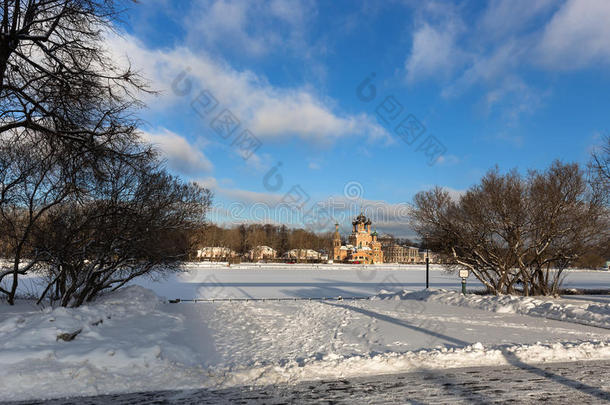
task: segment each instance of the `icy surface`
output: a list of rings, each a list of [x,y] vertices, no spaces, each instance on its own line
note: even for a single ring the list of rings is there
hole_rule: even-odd
[[[202,263],[190,263],[185,266],[186,271],[155,280],[141,278],[134,280],[132,284],[139,285],[152,290],[161,297],[186,299],[203,298],[276,298],[310,297],[315,298],[345,296],[354,296],[365,297],[376,295],[381,289],[396,292],[404,290],[420,290],[425,288],[425,265],[395,265],[389,264],[373,265],[317,264],[283,264],[245,263],[228,267],[226,263]],[[574,270],[566,270],[564,284],[565,288],[605,289],[610,290],[610,271]],[[461,281],[457,275],[445,272],[442,266],[430,265],[430,287],[460,291]],[[34,295],[44,289],[38,277],[33,273],[21,279],[18,292],[23,295]],[[483,289],[483,285],[471,276],[468,280],[467,289]]]
[[[158,295],[170,298],[192,299],[197,298],[277,298],[310,297],[315,298],[328,297],[369,296],[377,294],[381,289],[396,292],[404,290],[419,290],[425,288],[425,265],[362,265],[322,264],[317,265],[291,264],[251,264],[231,265],[212,263],[194,263],[187,266],[188,271],[170,276],[161,283],[140,279],[135,283],[154,290]],[[566,277],[564,285],[568,288],[610,289],[610,271],[570,270],[564,273]],[[457,275],[445,272],[441,266],[432,265],[430,272],[430,287],[460,291],[462,282]],[[483,285],[471,276],[468,280],[467,289],[482,289]]]

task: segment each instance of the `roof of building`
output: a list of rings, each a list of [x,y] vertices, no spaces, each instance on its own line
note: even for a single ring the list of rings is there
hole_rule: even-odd
[[[360,223],[369,225],[372,223],[370,219],[366,217],[363,213],[360,213],[354,220],[351,224],[355,225]]]
[[[263,250],[272,250],[276,251],[273,248],[265,245],[259,245],[251,249],[252,250],[258,249]]]

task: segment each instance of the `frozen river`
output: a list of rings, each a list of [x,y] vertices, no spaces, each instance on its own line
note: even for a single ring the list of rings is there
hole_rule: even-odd
[[[159,295],[168,298],[192,299],[197,298],[294,298],[359,297],[375,295],[381,290],[396,291],[405,290],[420,290],[425,288],[425,266],[421,265],[392,266],[386,265],[371,266],[343,265],[300,265],[241,264],[229,267],[225,264],[189,264],[185,272],[168,276],[165,280],[153,281],[142,278],[135,283],[151,289]],[[610,289],[610,271],[571,270],[565,272],[566,276],[563,288]],[[430,287],[457,290],[461,290],[461,281],[457,275],[445,272],[440,266],[431,266],[429,277]],[[467,284],[468,289],[483,289],[482,284],[471,275]]]

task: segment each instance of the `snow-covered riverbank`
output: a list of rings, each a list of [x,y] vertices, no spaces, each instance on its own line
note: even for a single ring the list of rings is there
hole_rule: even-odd
[[[215,388],[247,384],[265,384],[392,373],[429,369],[522,363],[539,363],[610,358],[610,335],[606,329],[524,315],[511,311],[499,311],[481,301],[477,306],[456,306],[451,292],[436,292],[436,299],[422,300],[396,295],[391,299],[352,301],[311,301],[192,303],[169,304],[150,291],[136,285],[103,297],[94,304],[76,309],[40,309],[23,300],[16,308],[0,303],[0,394],[3,400],[29,399],[109,393],[208,387]],[[72,341],[57,340],[61,333],[77,333]]]

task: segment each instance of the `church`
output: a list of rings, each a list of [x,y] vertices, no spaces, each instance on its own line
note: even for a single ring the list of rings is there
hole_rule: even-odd
[[[378,235],[376,231],[371,232],[371,220],[361,213],[356,217],[352,223],[353,227],[352,232],[348,238],[349,244],[341,246],[341,237],[338,229],[339,225],[335,224],[335,232],[333,236],[332,259],[336,262],[342,262],[372,264],[383,263],[383,253],[381,248],[381,244],[377,239]]]

